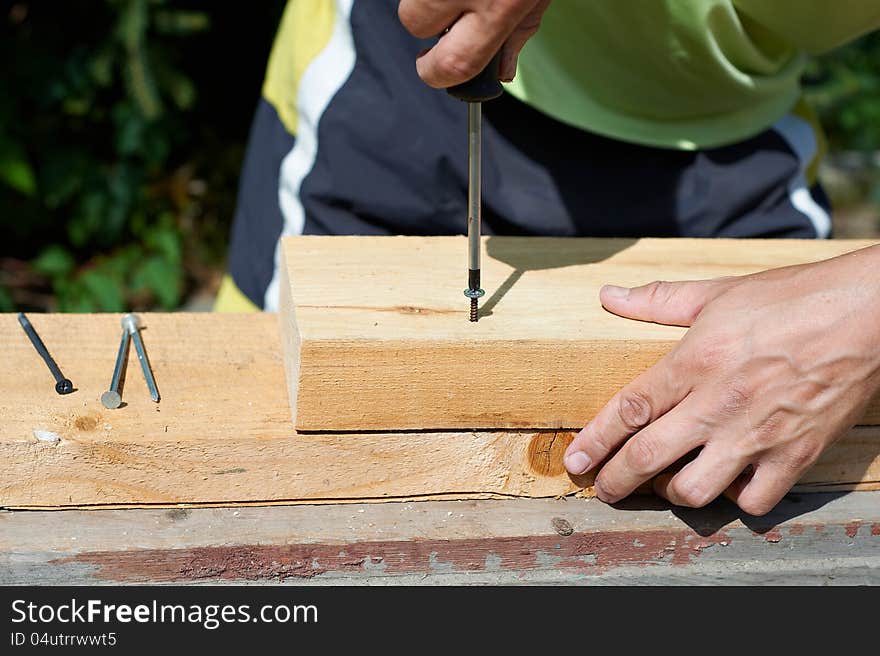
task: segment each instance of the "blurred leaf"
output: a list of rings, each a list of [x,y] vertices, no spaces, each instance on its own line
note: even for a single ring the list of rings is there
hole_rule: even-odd
[[[16,308],[11,296],[6,288],[0,283],[0,312],[13,312]]]
[[[119,32],[127,54],[126,61],[126,81],[132,97],[138,109],[147,120],[154,120],[162,114],[162,103],[157,89],[144,43],[148,23],[147,0],[128,0],[126,7],[119,19]]]
[[[0,191],[0,245],[16,259],[29,261],[34,290],[15,288],[15,301],[68,312],[128,308],[175,307],[192,287],[213,279],[212,269],[222,265],[247,130],[284,0],[273,0],[258,12],[221,3],[180,3],[169,0],[97,0],[84,6],[80,3],[18,3],[27,8],[26,20],[5,23],[0,32]],[[10,290],[0,290],[0,310],[8,306]],[[53,288],[51,301],[45,294],[46,278]],[[229,48],[229,33],[236,33],[236,48]],[[239,93],[228,94],[233,83]]]
[[[54,288],[58,302],[58,309],[62,312],[91,312],[95,310],[95,305],[92,301],[84,284],[78,279],[72,280],[63,278],[56,281]]]
[[[121,287],[118,282],[111,277],[97,270],[88,270],[80,276],[80,282],[93,298],[97,309],[108,312],[122,312],[125,308]]]
[[[146,289],[152,292],[164,308],[171,309],[178,305],[180,301],[180,286],[182,270],[179,264],[172,262],[161,256],[153,256],[146,260],[138,269],[131,282],[133,289],[138,290]]]
[[[56,209],[73,197],[82,188],[86,172],[94,167],[87,154],[79,150],[67,149],[59,151],[49,151],[44,156],[40,172],[40,185],[43,201],[48,208]]]
[[[811,59],[804,77],[805,93],[808,100],[816,109],[833,146],[842,149],[870,151],[880,149],[880,63],[880,33],[874,32],[849,45],[817,58]]]
[[[53,244],[45,248],[38,257],[31,261],[32,268],[39,273],[54,278],[68,275],[74,270],[76,263],[72,255],[62,246],[57,244]]]
[[[156,10],[154,18],[154,23],[157,31],[161,34],[180,36],[185,36],[193,33],[206,31],[210,26],[210,17],[203,12],[180,10]]]
[[[146,123],[142,115],[135,111],[129,103],[119,103],[112,109],[112,116],[116,130],[116,150],[121,155],[130,155],[138,153],[143,144]]]
[[[92,189],[81,195],[78,202],[74,213],[68,222],[67,227],[68,236],[72,244],[79,248],[85,247],[90,241],[101,237],[104,223],[103,218],[105,214],[108,202],[107,196],[96,189]]]
[[[164,227],[158,227],[148,232],[145,239],[146,244],[152,249],[159,252],[168,262],[177,264],[181,261],[181,241],[178,232],[174,228],[170,226],[170,216],[165,216],[166,221]]]
[[[107,87],[111,85],[113,81],[114,57],[114,50],[105,44],[96,54],[91,62],[91,73],[93,81],[100,87]]]
[[[185,110],[190,109],[195,103],[197,96],[196,88],[192,81],[184,75],[170,69],[164,80],[173,101],[178,109]]]
[[[22,147],[0,132],[0,180],[8,186],[27,196],[33,196],[36,191],[36,181],[34,172],[28,160],[27,155]]]

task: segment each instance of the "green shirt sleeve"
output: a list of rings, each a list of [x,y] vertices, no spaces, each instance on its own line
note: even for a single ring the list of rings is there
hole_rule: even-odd
[[[737,11],[776,34],[796,48],[814,54],[828,51],[880,27],[880,1],[872,0],[733,0]]]
[[[826,51],[880,27],[880,0],[552,0],[538,32],[522,50],[516,79],[505,87],[510,94],[558,120],[609,137],[641,144],[681,149],[705,148],[733,143],[760,133],[793,109],[801,95],[800,79],[808,54]]]

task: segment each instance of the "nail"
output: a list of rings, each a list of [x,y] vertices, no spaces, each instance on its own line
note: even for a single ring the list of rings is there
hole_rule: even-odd
[[[581,475],[590,469],[592,465],[592,462],[589,456],[583,451],[576,451],[565,456],[564,463],[567,471],[573,475]]]
[[[624,299],[628,297],[630,292],[629,288],[612,285],[606,285],[601,289],[606,295],[612,298],[619,299]]]

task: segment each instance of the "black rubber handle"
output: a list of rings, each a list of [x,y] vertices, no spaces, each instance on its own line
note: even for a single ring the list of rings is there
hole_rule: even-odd
[[[462,101],[471,102],[482,102],[496,98],[503,93],[503,88],[499,80],[500,50],[479,75],[464,83],[448,88],[448,93]]]

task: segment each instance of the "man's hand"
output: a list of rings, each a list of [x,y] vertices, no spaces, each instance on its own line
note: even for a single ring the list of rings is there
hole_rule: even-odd
[[[511,81],[515,75],[518,55],[524,45],[537,31],[543,14],[551,0],[400,0],[398,11],[401,22],[410,33],[422,40],[444,34],[436,45],[419,56],[416,63],[419,76],[431,87],[446,88],[472,79],[482,71],[497,52],[501,50],[500,75],[501,81]]]
[[[571,474],[581,474],[601,464],[595,483],[599,498],[613,504],[653,477],[655,491],[677,506],[702,507],[724,492],[750,515],[769,513],[826,448],[858,420],[880,385],[880,247],[872,247],[822,262],[771,270],[748,276],[679,283],[657,282],[633,289],[605,286],[599,294],[604,308],[623,317],[666,324],[692,326],[680,343],[658,363],[616,394],[579,434],[566,451],[565,464]],[[690,459],[677,473],[663,470]]]

